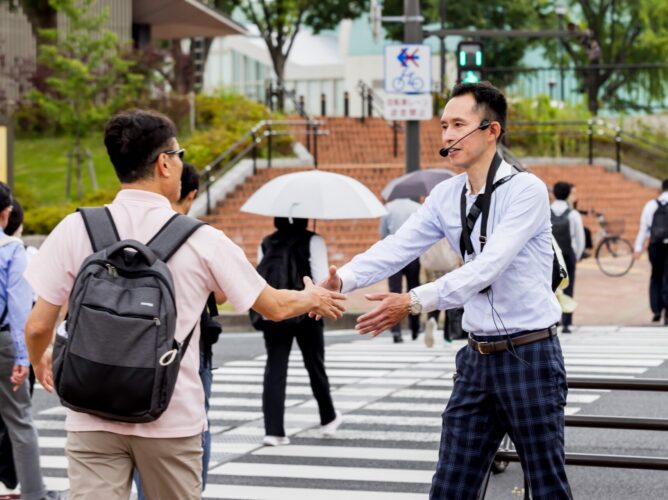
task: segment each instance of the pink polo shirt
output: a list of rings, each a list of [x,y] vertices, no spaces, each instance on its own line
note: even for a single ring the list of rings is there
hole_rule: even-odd
[[[177,309],[176,339],[182,341],[198,322],[210,291],[223,292],[238,313],[250,308],[266,285],[265,281],[247,260],[242,250],[220,231],[208,225],[196,231],[167,263],[173,276]],[[182,362],[172,399],[167,409],[159,419],[151,423],[131,424],[111,421],[84,413],[67,410],[66,431],[106,431],[122,434],[156,438],[186,437],[202,433],[206,424],[202,384],[199,377],[199,328],[196,328]],[[25,276],[37,295],[52,304],[61,306],[67,301],[76,276],[84,259],[92,253],[92,247],[80,214],[70,214],[56,227],[40,247],[39,252],[29,263]],[[174,213],[166,197],[148,191],[125,189],[119,192],[112,204],[108,205],[121,239],[134,239],[144,243],[148,242]]]

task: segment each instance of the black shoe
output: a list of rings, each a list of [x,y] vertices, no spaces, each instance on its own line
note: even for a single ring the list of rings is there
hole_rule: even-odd
[[[661,319],[661,315],[659,312],[658,314],[654,314],[652,318],[652,322],[659,322]]]
[[[565,334],[570,334],[572,333],[569,327],[570,326],[564,326],[562,330],[562,333]]]
[[[393,339],[394,343],[401,343],[403,342],[403,338],[400,334],[396,335],[397,334],[393,335]]]
[[[419,332],[412,332],[412,340],[414,341],[418,338]]]

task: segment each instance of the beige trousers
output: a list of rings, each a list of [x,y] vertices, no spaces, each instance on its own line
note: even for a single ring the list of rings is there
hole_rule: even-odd
[[[69,500],[128,500],[131,490],[133,468],[138,469],[147,500],[193,500],[201,498],[201,476],[202,458],[201,435],[183,438],[148,438],[97,431],[93,432],[68,432],[66,452],[70,485]]]

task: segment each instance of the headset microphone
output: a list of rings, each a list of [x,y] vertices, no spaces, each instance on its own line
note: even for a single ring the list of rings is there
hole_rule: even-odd
[[[446,148],[439,149],[439,154],[443,157],[448,157],[450,150],[460,142],[472,134],[480,130],[485,130],[490,127],[491,124],[489,120],[485,119],[480,124],[477,128],[466,134],[450,146]]]

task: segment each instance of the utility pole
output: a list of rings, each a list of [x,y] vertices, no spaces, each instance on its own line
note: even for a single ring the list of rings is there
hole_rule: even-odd
[[[420,19],[420,9],[419,0],[404,0],[404,15],[406,19],[404,26],[404,42],[412,44],[421,44],[423,40],[423,35],[422,22]],[[413,120],[406,121],[405,148],[405,160],[407,173],[420,170],[420,125],[419,121]],[[432,61],[424,61],[429,65]],[[427,82],[430,88],[432,82]]]
[[[445,36],[439,36],[440,44],[440,93],[441,97],[443,96],[445,91],[446,69],[446,53]],[[443,32],[445,29],[445,0],[440,0],[439,10],[440,16],[440,28]]]

